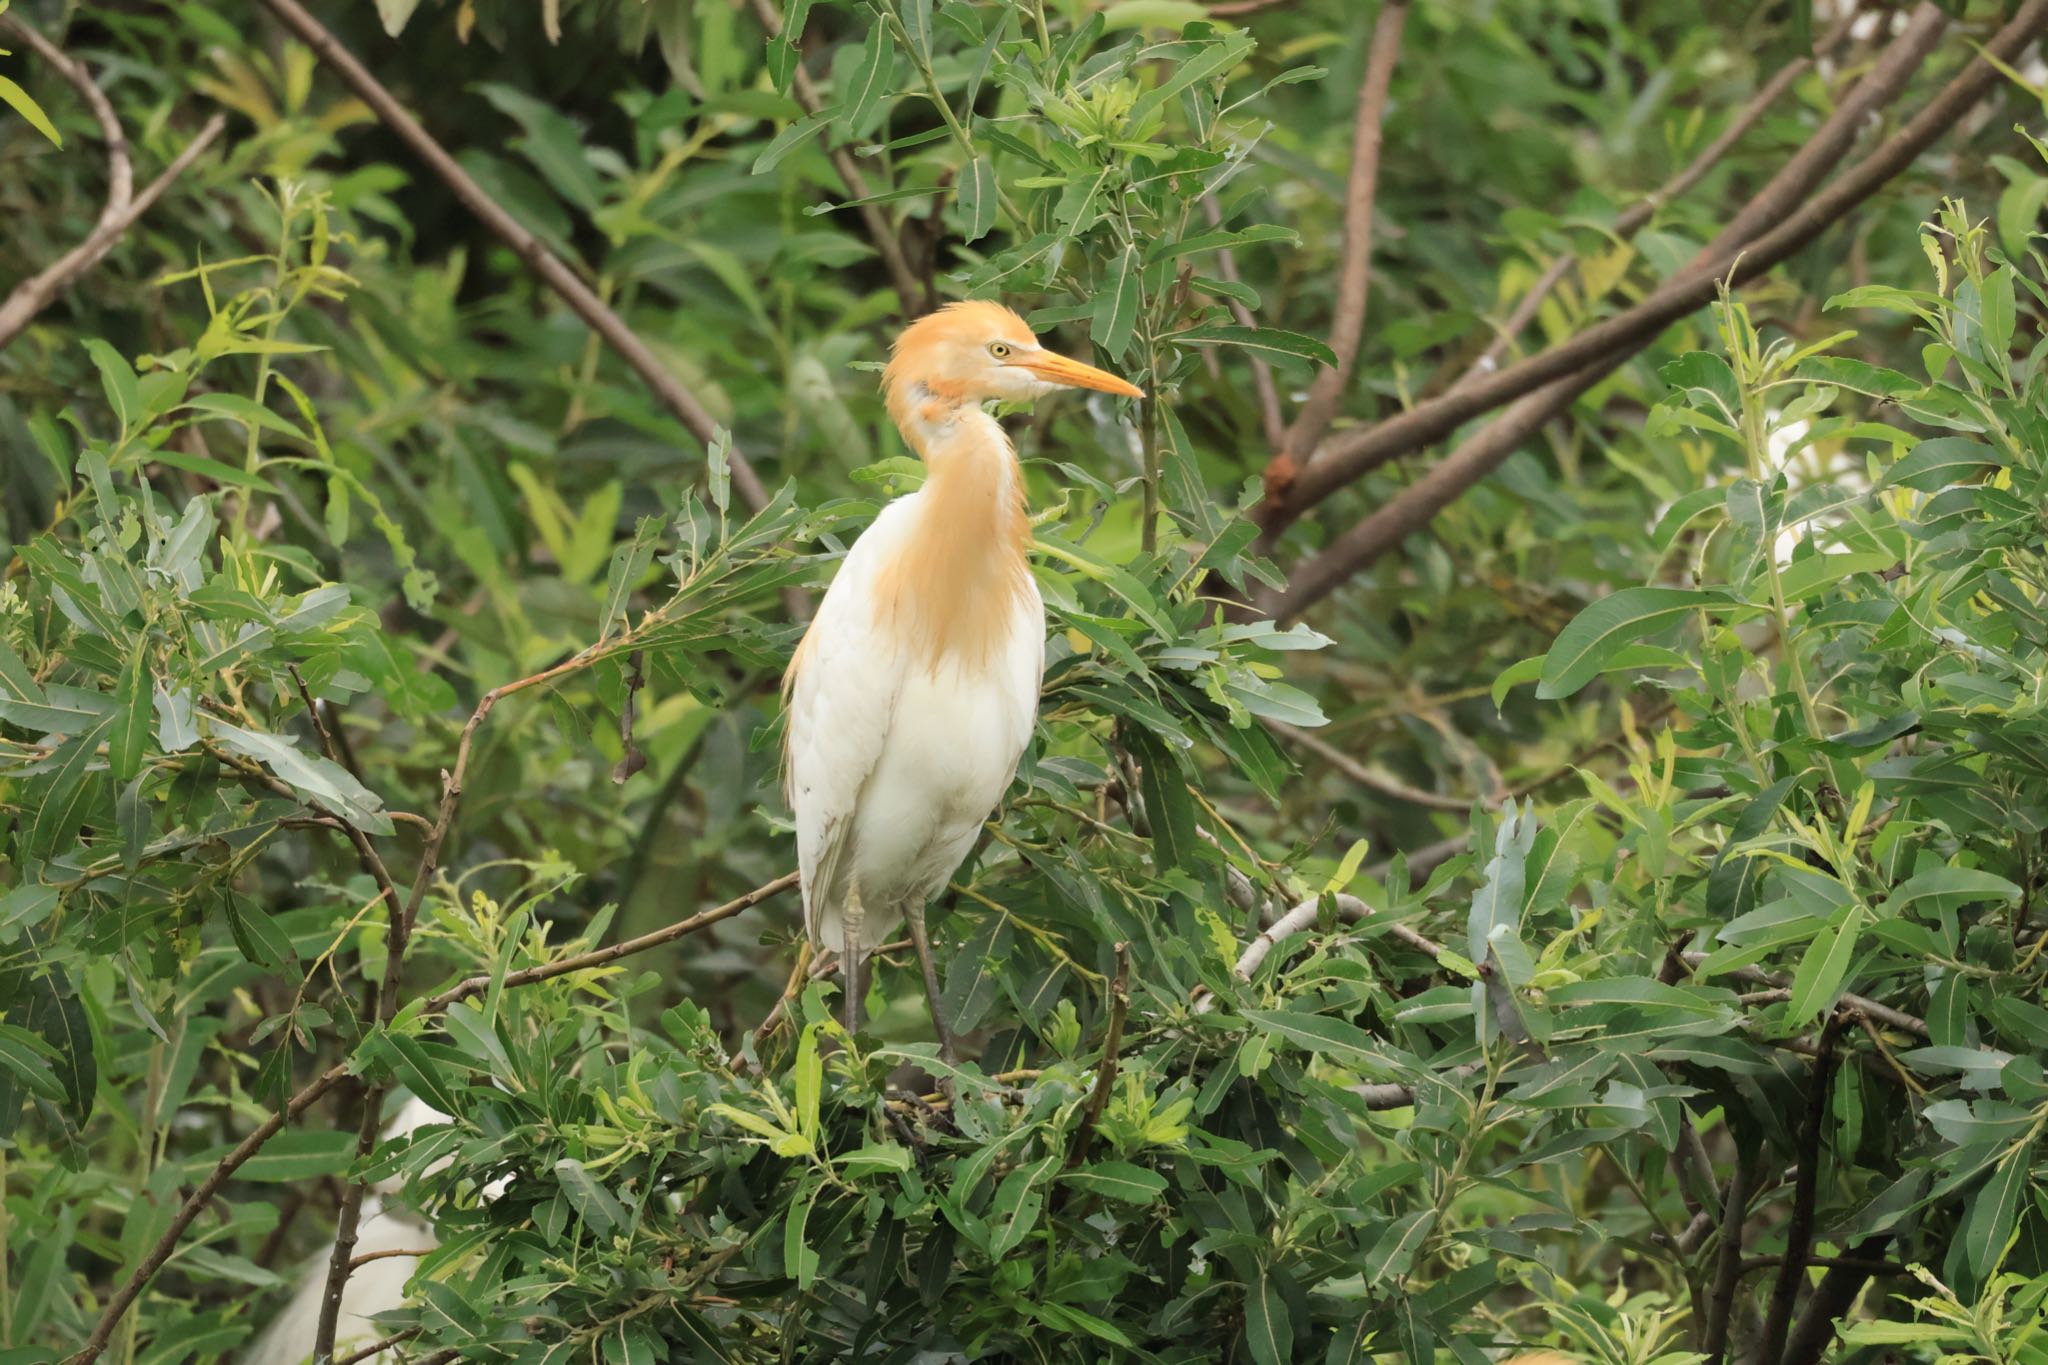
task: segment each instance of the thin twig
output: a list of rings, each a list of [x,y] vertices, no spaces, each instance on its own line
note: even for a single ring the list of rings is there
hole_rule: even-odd
[[[432,1254],[438,1248],[426,1247],[424,1248],[393,1248],[364,1253],[353,1257],[350,1263],[352,1269],[376,1261],[393,1258],[421,1258]]]
[[[1492,471],[1537,430],[1679,318],[1713,297],[1723,285],[1742,285],[1807,245],[1909,166],[1983,96],[1999,77],[1998,68],[1980,54],[1893,137],[1741,250],[1740,258],[1726,257],[1684,269],[1636,306],[1551,349],[1381,423],[1338,454],[1325,455],[1303,474],[1292,502],[1272,514],[1284,520],[1379,463],[1445,434],[1457,424],[1519,394],[1524,395],[1411,486],[1298,566],[1283,597],[1261,599],[1261,609],[1279,619],[1293,619],[1423,525]],[[2048,24],[2048,0],[2027,0],[1985,48],[1986,55],[2006,64]],[[1864,80],[1902,83],[1925,54],[1912,40],[1926,36],[1910,26]]]
[[[1845,1016],[1835,1013],[1824,1026],[1818,1039],[1816,1064],[1809,1079],[1808,1103],[1792,1209],[1787,1227],[1785,1250],[1770,1299],[1756,1358],[1761,1365],[1778,1365],[1782,1358],[1799,1287],[1803,1283],[1812,1240],[1814,1214],[1821,1158],[1821,1148],[1835,1067],[1835,1045],[1846,1022]]]
[[[906,257],[900,236],[880,204],[858,203],[857,210],[885,266],[899,299],[903,318],[911,318],[936,306],[937,299],[921,286]],[[820,129],[819,140],[853,201],[869,200],[874,192],[851,152],[833,142],[829,124]],[[793,74],[792,92],[806,115],[816,113],[824,104],[798,53]],[[784,26],[773,0],[751,0],[752,8],[771,39],[780,36]]]
[[[1319,369],[1303,405],[1267,466],[1264,478],[1268,497],[1285,499],[1288,488],[1322,440],[1349,385],[1361,340],[1369,293],[1374,212],[1379,171],[1384,111],[1409,7],[1408,0],[1383,0],[1375,22],[1354,120],[1352,161],[1345,196],[1345,244],[1328,342],[1336,364]]]
[[[1110,1016],[1101,1059],[1097,1066],[1095,1082],[1085,1110],[1075,1132],[1067,1165],[1070,1170],[1086,1160],[1094,1130],[1106,1105],[1117,1074],[1120,1048],[1130,1004],[1129,986],[1130,960],[1128,943],[1118,942],[1114,948],[1117,966],[1110,994]]]
[[[264,4],[355,92],[402,141],[422,160],[476,218],[495,235],[638,373],[660,400],[702,444],[711,445],[719,425],[695,395],[661,361],[650,347],[563,262],[484,190],[369,71],[297,0],[263,0]],[[751,463],[737,447],[729,449],[732,484],[748,507],[757,513],[768,504],[767,492]]]
[[[148,1282],[174,1252],[183,1235],[233,1175],[275,1135],[349,1077],[346,1063],[335,1065],[290,1098],[283,1110],[270,1116],[218,1162],[175,1213],[162,1235],[111,1297],[81,1349],[66,1359],[65,1365],[89,1365],[104,1352],[120,1322]],[[791,872],[721,907],[701,913],[666,929],[621,944],[507,975],[503,983],[507,989],[598,966],[675,939],[735,914],[797,884],[797,873]],[[421,1017],[436,1015],[454,1003],[483,993],[490,985],[489,977],[474,977],[424,1002]]]
[[[424,1329],[419,1326],[400,1331],[335,1360],[332,1365],[357,1365],[420,1335]]]
[[[1867,1015],[1875,1021],[1925,1039],[1930,1037],[1929,1027],[1924,1020],[1853,992],[1845,992],[1839,998],[1839,1005]],[[1725,975],[1773,988],[1761,994],[1770,998],[1760,1003],[1776,999],[1776,988],[1790,988],[1790,979],[1756,966],[1734,968]],[[1695,951],[1687,951],[1678,955],[1687,966],[1696,967],[1706,959],[1707,954]]]
[[[225,128],[224,116],[213,115],[176,158],[139,194],[134,193],[132,165],[125,136],[110,104],[84,68],[20,20],[11,16],[0,20],[0,25],[17,34],[77,90],[98,121],[108,152],[108,196],[94,228],[85,238],[51,265],[19,282],[0,305],[0,349],[8,345],[64,289],[91,269]]]
[[[1389,800],[1430,809],[1463,814],[1469,812],[1475,800],[1489,809],[1497,809],[1503,798],[1499,795],[1465,798],[1423,790],[1374,772],[1356,759],[1316,735],[1278,721],[1267,721],[1267,728],[1283,739],[1314,754],[1349,780]]]
[[[1657,189],[1641,197],[1618,216],[1611,228],[1616,240],[1627,241],[1651,221],[1658,209],[1686,195],[1753,128],[1799,78],[1812,68],[1815,57],[1831,51],[1847,33],[1849,24],[1845,17],[1817,45],[1814,55],[1800,55],[1779,69],[1696,157]],[[1533,322],[1543,303],[1580,261],[1569,251],[1560,253],[1518,301],[1507,320],[1496,331],[1490,344],[1448,387],[1454,389],[1483,374],[1493,371],[1515,338]]]

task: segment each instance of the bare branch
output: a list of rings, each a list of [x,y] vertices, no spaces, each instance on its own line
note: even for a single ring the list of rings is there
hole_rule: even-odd
[[[1356,759],[1314,734],[1274,720],[1266,726],[1276,735],[1314,754],[1349,780],[1389,800],[1452,813],[1468,813],[1475,800],[1490,809],[1497,808],[1503,799],[1498,795],[1464,798],[1420,789],[1374,772]]]
[[[1798,1292],[1804,1280],[1811,1244],[1823,1136],[1835,1070],[1835,1045],[1846,1022],[1844,1014],[1831,1014],[1818,1039],[1816,1064],[1809,1079],[1808,1102],[1792,1208],[1786,1234],[1786,1248],[1770,1300],[1757,1354],[1759,1365],[1780,1365]]]
[[[1542,354],[1421,405],[1372,429],[1341,454],[1319,459],[1297,485],[1296,507],[1309,505],[1367,468],[1429,440],[1513,394],[1526,393],[1505,412],[1459,445],[1442,463],[1297,568],[1286,595],[1262,602],[1275,617],[1294,618],[1389,549],[1497,467],[1528,437],[1675,320],[1713,297],[1723,280],[1737,285],[1767,270],[1810,242],[1908,166],[1987,93],[2000,73],[1982,54],[1975,58],[1902,129],[1770,231],[1755,239],[1722,275],[1697,266],[1681,272],[1637,306]],[[2006,64],[2048,24],[2048,0],[2029,0],[1984,48],[1990,57]],[[1864,79],[1905,80],[1900,48],[1925,35],[1911,26]],[[1531,382],[1548,385],[1527,393]],[[1916,63],[1925,51],[1909,53]]]
[[[1350,382],[1362,334],[1369,292],[1374,209],[1379,171],[1384,109],[1408,11],[1408,0],[1384,0],[1377,15],[1355,117],[1352,160],[1345,199],[1345,251],[1339,276],[1329,342],[1337,363],[1318,372],[1303,407],[1287,431],[1265,472],[1267,497],[1280,499],[1321,441]]]
[[[881,256],[899,300],[903,318],[909,319],[936,306],[937,301],[921,286],[904,253],[901,237],[880,205],[863,202],[857,207],[870,239]],[[867,200],[874,192],[851,152],[833,143],[829,127],[819,131],[820,142],[853,200]],[[824,104],[800,58],[795,66],[792,87],[797,103],[809,114],[816,113]],[[752,9],[772,40],[781,34],[784,26],[773,0],[751,0]]]
[[[1721,1241],[1713,1285],[1708,1295],[1701,1348],[1711,1365],[1720,1365],[1725,1356],[1734,1297],[1738,1287],[1741,1262],[1742,1238],[1752,1175],[1739,1150],[1727,1183],[1720,1220]]]
[[[186,1199],[154,1246],[112,1296],[81,1349],[66,1359],[65,1365],[90,1365],[104,1352],[120,1322],[148,1282],[174,1252],[183,1235],[229,1179],[273,1137],[350,1076],[345,1064],[337,1064],[291,1097],[282,1111],[270,1116],[224,1156]],[[736,914],[798,884],[793,871],[738,898],[661,930],[617,945],[506,975],[506,989],[596,967],[674,940]],[[458,1001],[484,993],[489,987],[489,977],[470,978],[423,1003],[422,1017],[434,1016]]]
[[[694,394],[659,360],[650,347],[563,262],[489,195],[366,68],[297,0],[262,0],[266,6],[350,87],[409,148],[434,172],[471,213],[500,239],[591,328],[641,376],[658,398],[699,441],[709,447],[718,424]],[[748,459],[735,446],[730,452],[732,483],[743,501],[756,512],[769,502],[765,489]]]
[[[1780,68],[1707,146],[1655,191],[1643,196],[1620,214],[1613,225],[1614,237],[1627,241],[1651,221],[1658,209],[1686,195],[1751,130],[1801,76],[1811,69],[1815,57],[1803,54]],[[1556,257],[1517,303],[1486,349],[1447,387],[1453,390],[1496,368],[1512,341],[1533,322],[1543,303],[1580,261],[1568,251]],[[1816,56],[1832,51],[1847,34],[1850,22],[1844,17],[1816,46]]]
[[[11,17],[0,19],[0,26],[15,32],[77,90],[93,112],[108,148],[108,196],[94,228],[83,240],[45,269],[20,281],[0,305],[0,348],[7,346],[63,290],[91,269],[217,137],[226,124],[223,116],[212,116],[198,134],[140,194],[133,193],[132,168],[126,139],[110,104],[82,67],[21,21]]]
[[[1833,1339],[1837,1320],[1850,1309],[1863,1287],[1873,1275],[1893,1276],[1911,1273],[1907,1267],[1876,1259],[1890,1240],[1890,1234],[1880,1232],[1849,1248],[1847,1256],[1836,1258],[1809,1258],[1809,1264],[1826,1264],[1830,1268],[1815,1287],[1788,1340],[1780,1365],[1820,1365]]]
[[[1249,981],[1278,942],[1309,927],[1316,922],[1320,908],[1320,897],[1314,897],[1297,904],[1264,928],[1243,951],[1234,967],[1234,973],[1240,980]]]
[[[1101,1059],[1096,1068],[1095,1084],[1075,1133],[1067,1165],[1070,1170],[1085,1161],[1092,1141],[1093,1132],[1105,1108],[1117,1075],[1120,1048],[1130,1003],[1129,989],[1130,971],[1129,944],[1120,941],[1114,948],[1117,967],[1110,994],[1110,1016]]]
[[[1839,999],[1839,1006],[1861,1012],[1876,1021],[1924,1039],[1930,1038],[1929,1027],[1924,1020],[1860,995],[1845,992]],[[1733,969],[1726,975],[1774,988],[1790,988],[1790,978],[1754,966]],[[1689,951],[1678,955],[1687,967],[1696,967],[1707,958],[1705,953]]]

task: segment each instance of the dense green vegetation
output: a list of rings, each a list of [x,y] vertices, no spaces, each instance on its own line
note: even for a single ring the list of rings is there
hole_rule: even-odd
[[[2048,263],[2042,0],[1840,14],[1829,6],[1305,0],[699,0],[91,6],[17,0],[0,26],[0,1362],[226,1360],[354,1227],[365,1181],[395,1182],[434,1225],[391,1358],[494,1361],[825,1360],[1488,1361],[1541,1345],[1603,1363],[2048,1360],[2048,844]],[[909,953],[886,953],[859,1038],[836,1023],[836,979],[800,949],[776,687],[809,604],[881,503],[920,480],[875,391],[892,331],[940,301],[995,297],[1152,396],[1063,395],[1014,414],[1052,630],[1039,729],[1005,805],[932,919],[947,1004],[973,1060],[941,1065]],[[450,1116],[393,1142],[376,1130],[407,1093]]]

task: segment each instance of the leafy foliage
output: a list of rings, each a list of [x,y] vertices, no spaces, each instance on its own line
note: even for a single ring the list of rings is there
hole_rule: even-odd
[[[239,8],[94,18],[111,88],[147,156],[172,154],[169,109],[190,90],[248,125],[72,298],[0,354],[9,561],[0,612],[0,1362],[73,1349],[233,1144],[296,1107],[186,1230],[113,1338],[121,1360],[219,1359],[244,1342],[302,1254],[325,1253],[341,1180],[394,1181],[437,1230],[390,1325],[407,1353],[522,1362],[793,1359],[1468,1360],[1543,1341],[1607,1362],[1687,1361],[1762,1336],[1780,1286],[1819,1303],[1804,1261],[1922,1268],[1863,1298],[1848,1348],[2032,1360],[2048,1263],[2043,884],[2048,443],[2038,165],[1963,157],[1941,208],[1910,187],[1857,228],[1858,286],[1831,247],[1663,340],[1308,626],[1239,619],[1223,596],[1283,578],[1252,549],[1262,433],[1253,362],[1294,388],[1334,356],[1323,342],[1365,18],[1336,0],[1235,21],[1183,3],[790,3],[775,31],[699,4],[379,7],[348,32],[503,206],[590,279],[724,425],[698,468],[686,433],[506,251],[474,232],[295,43],[272,44]],[[918,469],[889,434],[869,376],[891,319],[918,307],[879,259],[868,212],[887,224],[924,294],[1003,296],[1154,395],[1136,409],[1068,401],[1017,424],[1052,635],[1039,729],[1010,797],[934,920],[947,1005],[975,1060],[938,1061],[913,965],[889,953],[854,1039],[768,888],[792,859],[775,778],[776,678],[800,630],[787,609]],[[1579,4],[1417,14],[1389,121],[1384,212],[1406,229],[1381,256],[1355,414],[1405,403],[1560,250],[1583,258],[1536,324],[1554,338],[1674,271],[1714,229],[1712,192],[1612,241],[1616,209],[1711,138],[1726,67],[1791,55],[1787,34]],[[97,168],[14,120],[0,126],[23,251],[51,258],[92,218]],[[355,1111],[293,1100],[340,1076],[423,1098],[448,1117],[358,1156]],[[607,956],[604,946],[724,902],[663,956]],[[1413,475],[1397,464],[1333,503],[1311,540]],[[1321,727],[1351,765],[1297,771],[1284,746]],[[0,97],[87,130],[55,82]],[[734,498],[736,450],[779,490],[758,510]],[[1764,144],[1796,141],[1798,111],[1764,124]]]

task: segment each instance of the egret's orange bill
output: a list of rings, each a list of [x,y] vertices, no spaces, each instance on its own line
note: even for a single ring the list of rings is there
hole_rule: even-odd
[[[1050,353],[1043,353],[1022,357],[1012,362],[1030,371],[1042,380],[1052,383],[1101,391],[1133,398],[1144,398],[1144,392],[1129,382],[1104,370],[1064,356]]]

